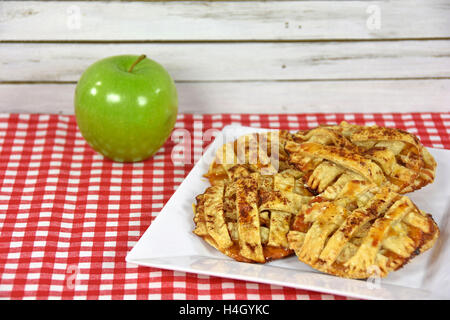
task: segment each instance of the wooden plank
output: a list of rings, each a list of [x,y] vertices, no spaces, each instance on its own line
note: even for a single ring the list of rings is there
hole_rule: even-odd
[[[176,83],[179,95],[179,111],[186,113],[299,113],[334,112],[448,112],[450,104],[450,79],[441,80],[387,80],[365,81],[301,81],[297,82],[283,81],[238,82]],[[15,112],[36,113],[56,113],[73,114],[73,102],[74,84],[2,84],[0,88],[0,112],[7,113]]]
[[[143,53],[156,60],[166,67],[175,79],[180,81],[235,80],[288,80],[311,79],[357,79],[423,77],[450,77],[450,40],[432,40],[426,41],[339,42],[287,43],[247,43],[147,44],[47,44],[37,43],[25,44],[21,43],[3,44],[0,53],[0,81],[77,81],[84,70],[92,63],[103,57],[120,54]]]
[[[395,1],[291,1],[202,2],[196,1],[172,2],[77,2],[9,1],[0,3],[0,40],[7,41],[114,41],[118,40],[135,41],[158,41],[259,40],[379,39],[420,38],[435,38],[450,37],[450,7],[447,0],[399,0]]]

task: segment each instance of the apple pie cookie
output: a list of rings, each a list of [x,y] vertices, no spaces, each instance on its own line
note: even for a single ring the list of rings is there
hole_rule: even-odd
[[[342,135],[347,138],[361,150],[364,156],[374,161],[380,166],[387,177],[393,189],[398,192],[403,193],[411,192],[417,190],[434,181],[436,166],[436,162],[432,156],[415,135],[403,130],[392,128],[373,126],[362,126],[354,125],[343,122],[339,126]]]
[[[313,196],[303,186],[300,171],[289,169],[270,175],[262,175],[249,165],[235,165],[227,170],[229,178],[217,181],[202,194],[196,196],[197,204],[193,205],[195,229],[194,233],[223,253],[238,261],[263,263],[288,256],[294,252],[288,248],[287,234],[290,229],[292,219],[299,211],[302,205],[308,203]]]
[[[292,167],[287,163],[288,156],[284,148],[286,141],[292,140],[291,134],[286,131],[272,131],[272,132],[248,134],[240,137],[234,141],[224,144],[217,152],[213,160],[205,177],[207,177],[212,185],[225,179],[230,179],[231,174],[229,169],[239,164],[247,164],[253,171],[268,175],[273,174]]]
[[[352,180],[331,200],[326,200],[319,196],[311,200],[309,204],[303,207],[295,218],[288,236],[289,245],[295,252],[299,260],[320,271],[341,277],[361,279],[373,276],[384,277],[390,272],[398,269],[407,263],[410,259],[433,246],[439,234],[439,229],[430,215],[419,210],[409,198],[392,191],[386,187],[381,188],[370,182],[358,180]]]
[[[311,184],[317,184],[318,192],[333,182],[341,175],[350,171],[355,172],[376,183],[386,185],[396,192],[405,193],[414,191],[434,181],[436,162],[427,150],[414,135],[405,131],[398,129],[373,126],[359,126],[343,122],[338,126],[323,126],[306,131],[299,131],[293,135],[293,139],[297,144],[291,142],[284,148],[291,153],[291,162],[311,172],[312,177]],[[326,174],[331,167],[331,175]],[[372,172],[372,177],[368,176],[368,172]],[[343,164],[346,170],[341,170]]]
[[[197,196],[193,207],[195,228],[193,232],[219,251],[238,261],[262,263],[296,254],[299,260],[320,271],[342,277],[362,279],[372,276],[385,277],[389,272],[399,269],[415,256],[432,247],[439,235],[438,227],[429,214],[419,210],[411,200],[402,194],[416,190],[432,182],[435,174],[436,162],[415,136],[402,130],[377,127],[363,127],[343,122],[339,125],[325,126],[292,134],[286,131],[278,131],[245,135],[219,148],[205,176],[212,184],[204,193]]]
[[[386,183],[385,175],[382,170],[375,162],[360,155],[346,148],[334,146],[324,145],[314,142],[307,142],[299,144],[292,142],[287,142],[285,148],[290,154],[289,160],[298,169],[304,173],[304,181],[315,194],[321,194],[323,198],[331,199],[351,181],[356,180],[369,182],[379,186]]]

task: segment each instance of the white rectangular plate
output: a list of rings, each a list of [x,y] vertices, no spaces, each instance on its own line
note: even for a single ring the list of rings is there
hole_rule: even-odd
[[[450,150],[429,149],[438,163],[435,183],[408,195],[420,209],[432,214],[441,231],[441,235],[433,248],[415,258],[403,268],[390,274],[386,278],[367,281],[346,279],[328,275],[319,272],[302,263],[295,256],[263,264],[253,264],[237,262],[219,252],[192,233],[194,227],[192,208],[196,196],[204,191],[210,184],[203,176],[207,171],[212,158],[223,140],[217,138],[210,146],[158,215],[158,216],[126,257],[127,262],[145,266],[265,283],[366,299],[450,299],[450,249],[449,236],[450,226],[449,222],[450,206]],[[224,128],[222,133],[227,142],[239,136],[253,132],[262,132],[268,130],[231,125]]]

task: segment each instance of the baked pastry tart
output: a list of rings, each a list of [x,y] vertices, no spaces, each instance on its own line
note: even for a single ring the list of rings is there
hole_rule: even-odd
[[[214,159],[211,164],[208,171],[205,175],[209,180],[212,185],[225,179],[230,179],[231,174],[228,170],[237,165],[246,164],[253,171],[268,175],[274,174],[280,171],[285,170],[292,167],[287,163],[288,155],[284,149],[285,142],[293,140],[291,134],[287,131],[273,131],[271,132],[250,134],[241,136],[235,141],[224,144],[217,152]]]
[[[288,236],[289,245],[295,252],[299,260],[322,272],[346,278],[364,279],[372,276],[385,277],[389,272],[399,269],[415,256],[432,247],[439,234],[439,229],[430,215],[419,210],[408,197],[396,193],[385,187],[380,188],[375,184],[366,181],[352,180],[332,199],[324,199],[319,195],[303,208],[295,218]]]
[[[398,129],[373,126],[358,126],[343,122],[337,126],[324,126],[306,131],[300,131],[293,135],[293,140],[299,144],[314,143],[315,145],[308,144],[304,147],[296,146],[293,142],[287,145],[286,150],[291,153],[291,162],[308,170],[317,169],[316,173],[310,172],[314,176],[310,182],[318,184],[319,190],[331,183],[336,176],[332,175],[325,177],[324,173],[327,166],[336,168],[333,164],[352,170],[344,170],[340,174],[353,171],[376,183],[386,185],[396,192],[405,193],[414,191],[434,181],[436,162],[427,150],[413,134]],[[367,175],[368,171],[372,171],[372,177]],[[340,170],[331,170],[335,175]],[[329,161],[324,162],[318,158]],[[318,166],[313,168],[314,164]]]
[[[343,122],[339,125],[339,129],[343,136],[349,139],[354,145],[358,146],[364,156],[376,162],[382,169],[394,190],[401,193],[411,192],[433,182],[435,176],[436,162],[432,156],[415,135],[399,129],[374,126],[362,126],[354,125]]]
[[[294,217],[303,205],[309,202],[312,196],[304,187],[300,172],[289,169],[273,175],[261,175],[258,171],[254,171],[250,165],[236,165],[228,169],[229,178],[220,181],[216,180],[214,185],[196,197],[197,204],[193,206],[195,228],[193,232],[214,247],[226,255],[238,261],[263,263],[288,256],[294,252],[288,248],[287,235]]]
[[[362,279],[374,276],[385,277],[389,272],[399,269],[415,256],[432,247],[439,235],[439,229],[430,215],[418,209],[404,193],[418,189],[432,182],[435,174],[436,162],[415,136],[402,130],[377,127],[354,126],[344,122],[339,125],[325,126],[292,134],[286,131],[276,131],[242,136],[232,142],[224,144],[217,152],[206,175],[212,185],[203,193],[197,196],[193,207],[195,228],[193,232],[219,251],[238,261],[245,262],[262,263],[296,254],[299,260],[320,271],[341,277]]]
[[[315,195],[320,194],[323,198],[330,199],[334,198],[347,184],[354,180],[358,180],[372,183],[378,186],[389,184],[381,168],[373,161],[364,157],[357,153],[346,148],[341,147],[324,145],[314,142],[308,142],[300,144],[292,142],[287,142],[285,147],[290,155],[289,161],[299,170],[305,173],[303,177],[306,184]]]

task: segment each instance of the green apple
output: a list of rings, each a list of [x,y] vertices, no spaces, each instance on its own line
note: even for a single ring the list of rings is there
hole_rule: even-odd
[[[145,57],[133,55],[122,55],[107,58],[97,61],[85,70],[77,84],[74,99],[76,120],[81,133],[91,147],[105,156],[115,161],[124,162],[132,162],[144,160],[153,155],[166,141],[174,127],[178,108],[178,101],[176,88],[174,82],[166,70],[158,63]]]

